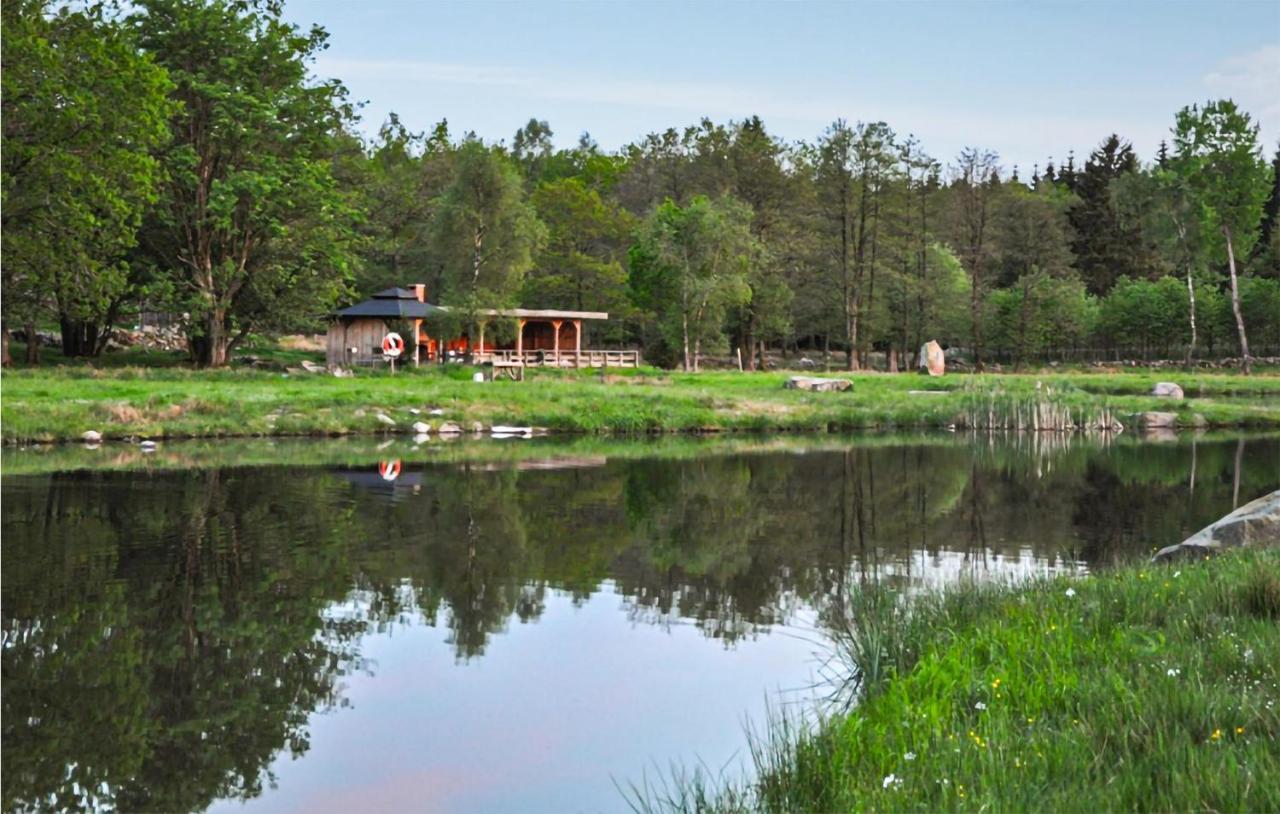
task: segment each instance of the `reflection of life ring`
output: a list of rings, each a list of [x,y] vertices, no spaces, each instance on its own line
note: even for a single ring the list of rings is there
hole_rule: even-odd
[[[384,355],[394,357],[399,356],[404,351],[405,343],[401,336],[398,333],[392,332],[386,335],[382,341],[382,350]]]
[[[384,480],[389,482],[396,480],[401,472],[401,462],[398,458],[388,461],[381,461],[379,464],[379,473]]]

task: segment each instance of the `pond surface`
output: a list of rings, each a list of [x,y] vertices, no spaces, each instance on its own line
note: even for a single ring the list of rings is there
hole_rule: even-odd
[[[166,445],[152,458],[105,449],[92,452],[115,468],[48,472],[48,456],[81,452],[5,452],[3,484],[3,807],[189,811],[616,811],[627,806],[617,787],[653,779],[676,762],[735,767],[744,757],[744,721],[764,721],[767,705],[804,704],[820,691],[824,611],[861,579],[882,579],[912,590],[959,579],[1092,569],[1177,540],[1280,483],[1280,441],[1276,437],[1192,439],[1165,442],[944,435],[660,442],[526,441],[458,447],[280,445],[215,455],[213,447]],[[401,473],[384,480],[377,462],[403,448]],[[286,464],[222,465],[229,457]]]

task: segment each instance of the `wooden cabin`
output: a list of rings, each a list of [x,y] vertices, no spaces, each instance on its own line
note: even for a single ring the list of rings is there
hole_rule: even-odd
[[[383,362],[381,341],[389,330],[388,320],[407,321],[413,323],[413,337],[405,337],[413,363],[463,361],[470,351],[474,362],[502,367],[551,366],[570,367],[636,367],[640,361],[639,352],[632,350],[606,350],[583,348],[584,322],[608,320],[608,313],[546,309],[487,309],[481,312],[477,336],[444,336],[441,328],[430,331],[432,322],[447,314],[449,308],[426,302],[424,284],[407,288],[392,288],[379,292],[368,300],[335,312],[327,338],[327,361],[330,366],[378,364]],[[517,329],[512,340],[494,342],[492,331],[486,340],[486,327],[500,320],[515,321]]]

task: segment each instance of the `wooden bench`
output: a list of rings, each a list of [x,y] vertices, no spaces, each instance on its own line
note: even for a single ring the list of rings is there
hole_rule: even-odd
[[[514,381],[524,381],[525,366],[523,362],[494,356],[490,363],[492,367],[492,379],[496,380],[500,378],[509,378]]]

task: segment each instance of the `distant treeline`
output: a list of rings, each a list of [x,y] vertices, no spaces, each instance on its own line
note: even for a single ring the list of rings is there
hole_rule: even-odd
[[[392,115],[370,141],[357,134],[356,109],[339,81],[316,80],[309,65],[328,35],[284,23],[279,2],[140,0],[125,7],[3,0],[3,322],[5,330],[59,322],[67,355],[95,355],[103,351],[112,326],[132,319],[138,308],[189,314],[193,360],[219,366],[248,334],[319,329],[330,309],[392,284],[425,283],[432,301],[450,304],[462,330],[477,310],[516,304],[608,311],[613,318],[593,341],[641,345],[650,360],[696,368],[702,356],[739,351],[749,367],[772,347],[841,353],[850,370],[865,366],[874,350],[896,367],[928,338],[962,348],[978,366],[995,354],[1018,363],[1087,348],[1178,354],[1249,355],[1248,346],[1280,347],[1280,149],[1268,164],[1254,122],[1229,99],[1193,105],[1175,113],[1169,140],[1147,164],[1120,135],[1105,135],[1090,156],[1030,168],[1004,168],[993,150],[970,147],[944,162],[885,123],[835,121],[812,141],[781,141],[757,118],[695,124],[648,135],[614,153],[601,150],[586,133],[572,149],[555,149],[547,121],[531,120],[507,145],[451,132],[445,121],[419,134]]]

